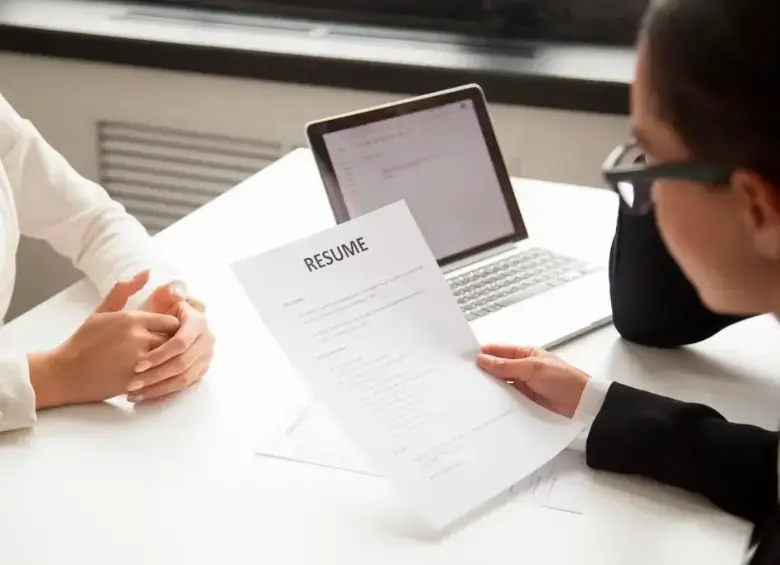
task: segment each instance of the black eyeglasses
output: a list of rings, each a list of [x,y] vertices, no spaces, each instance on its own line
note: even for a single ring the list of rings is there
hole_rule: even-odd
[[[653,164],[648,164],[646,155],[636,142],[619,146],[608,156],[603,166],[603,174],[607,183],[621,198],[621,202],[633,213],[641,215],[649,212],[652,208],[651,189],[653,183],[658,180],[684,180],[719,185],[728,184],[734,169],[693,162],[676,162]]]

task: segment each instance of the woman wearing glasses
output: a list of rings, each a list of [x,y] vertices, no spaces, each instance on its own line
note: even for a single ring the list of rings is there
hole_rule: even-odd
[[[616,325],[629,337],[652,345],[671,346],[706,338],[746,312],[780,314],[780,62],[776,30],[780,28],[780,13],[774,0],[658,0],[649,9],[640,34],[637,71],[632,91],[632,119],[637,143],[616,149],[605,165],[605,178],[621,196],[623,210],[613,252],[613,299]],[[566,416],[592,418],[586,446],[587,461],[591,467],[612,472],[641,475],[703,495],[724,510],[751,521],[755,526],[750,552],[750,564],[780,563],[780,510],[778,506],[778,434],[752,426],[729,423],[712,408],[677,401],[615,383],[603,384],[544,351],[515,346],[487,345],[477,363],[496,377],[511,382],[540,405]],[[625,299],[614,292],[627,290],[633,277],[642,296]],[[643,308],[669,312],[650,316]],[[686,278],[692,283],[698,298],[688,290]]]

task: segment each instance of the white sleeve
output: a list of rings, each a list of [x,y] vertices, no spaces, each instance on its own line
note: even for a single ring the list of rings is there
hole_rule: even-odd
[[[35,394],[30,381],[28,360],[25,355],[0,358],[0,432],[30,427],[36,422],[36,409]]]
[[[570,446],[570,449],[581,451],[585,451],[587,440],[587,436],[591,425],[601,409],[608,393],[611,382],[591,378],[586,385],[578,406],[572,419],[587,423],[585,428]]]
[[[45,240],[60,254],[70,259],[75,267],[85,273],[94,283],[103,297],[116,281],[129,279],[138,272],[149,268],[152,280],[145,290],[149,291],[157,285],[181,278],[177,269],[162,261],[153,241],[143,226],[101,187],[78,174],[59,153],[47,143],[31,123],[20,116],[1,95],[0,98],[0,155],[14,195],[20,232],[29,237]],[[138,296],[138,302],[146,296]]]

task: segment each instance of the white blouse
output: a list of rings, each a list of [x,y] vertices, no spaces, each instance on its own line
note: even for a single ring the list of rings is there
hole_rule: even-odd
[[[10,302],[15,280],[15,261],[20,235],[47,241],[58,253],[68,258],[93,281],[103,296],[117,280],[124,280],[145,269],[151,269],[153,278],[146,290],[174,279],[175,269],[161,262],[154,251],[152,241],[144,227],[117,202],[111,199],[103,188],[79,175],[56,150],[46,142],[30,122],[24,119],[0,95],[0,321],[4,318]],[[30,383],[26,352],[4,350],[0,338],[0,432],[31,426],[36,420],[34,392]],[[136,303],[145,297],[138,296]]]

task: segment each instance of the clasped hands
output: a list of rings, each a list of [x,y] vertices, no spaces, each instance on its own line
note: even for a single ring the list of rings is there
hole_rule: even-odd
[[[192,306],[174,285],[163,285],[153,291],[140,310],[130,311],[123,310],[130,299],[148,283],[149,273],[144,271],[128,282],[117,282],[98,307],[66,341],[51,351],[28,356],[31,382],[35,391],[37,408],[96,402],[123,395],[132,403],[162,398],[182,390],[201,380],[208,369],[212,358],[215,340],[208,326],[205,314]]]

